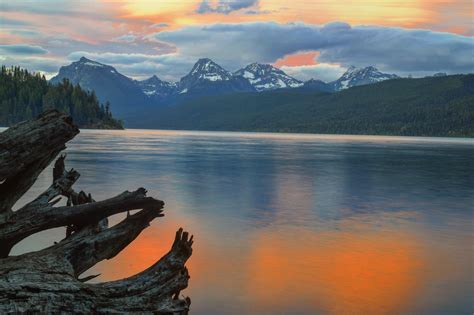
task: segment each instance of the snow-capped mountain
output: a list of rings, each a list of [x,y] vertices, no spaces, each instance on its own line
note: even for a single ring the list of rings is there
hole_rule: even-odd
[[[202,58],[197,61],[188,75],[182,78],[181,81],[191,80],[216,81],[224,81],[232,79],[232,74],[208,58]]]
[[[146,80],[138,81],[137,82],[144,94],[151,98],[164,98],[174,93],[177,87],[177,84],[173,82],[169,82],[160,80],[156,75],[154,75]]]
[[[55,85],[65,78],[74,84],[78,84],[83,88],[95,92],[99,100],[104,103],[108,100],[112,105],[113,113],[118,116],[125,112],[134,110],[139,106],[143,105],[149,101],[135,81],[119,73],[114,67],[107,65],[82,57],[77,61],[70,64],[71,65],[61,67],[58,74],[49,81]]]
[[[267,64],[253,63],[235,72],[234,75],[240,77],[247,79],[257,91],[264,91],[277,89],[282,88],[294,88],[303,86],[302,82],[288,75],[280,69],[276,68],[271,65]]]
[[[284,88],[300,88],[309,92],[333,92],[359,85],[374,83],[399,77],[395,75],[382,73],[372,66],[360,69],[351,66],[339,80],[328,83],[313,79],[304,83],[288,75],[281,70],[270,65],[254,63],[233,73],[228,71],[208,58],[199,59],[188,74],[181,78],[179,82],[168,82],[161,80],[155,75],[143,81],[136,81],[121,74],[113,67],[83,57],[69,65],[61,67],[58,74],[49,81],[54,84],[66,78],[74,84],[79,84],[84,88],[95,92],[100,102],[110,101],[113,113],[119,117],[127,113],[133,113],[142,108],[164,104],[171,105],[181,101],[198,97],[241,92],[261,92]]]
[[[198,60],[189,73],[181,79],[178,84],[177,93],[182,95],[185,94],[201,95],[208,94],[220,94],[230,92],[252,91],[254,90],[251,84],[246,80],[240,77],[233,76],[230,72],[226,70],[208,58],[203,58]]]
[[[396,74],[388,74],[380,72],[376,67],[370,66],[363,68],[357,68],[351,65],[347,70],[338,80],[331,82],[335,91],[337,91],[355,86],[375,83],[386,80],[392,79],[399,78]]]

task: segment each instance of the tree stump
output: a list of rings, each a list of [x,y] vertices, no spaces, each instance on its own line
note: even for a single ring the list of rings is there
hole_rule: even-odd
[[[155,218],[163,216],[164,202],[147,196],[144,187],[131,192],[127,191],[107,200],[95,201],[89,193],[75,191],[72,187],[80,175],[75,169],[65,170],[65,156],[61,156],[55,161],[52,185],[34,200],[14,212],[11,208],[33,184],[39,175],[58,155],[65,147],[65,143],[79,133],[71,118],[54,110],[43,113],[35,120],[20,123],[0,133],[0,313],[97,313],[188,314],[190,298],[180,298],[180,291],[187,287],[189,276],[185,263],[192,253],[193,237],[179,229],[169,252],[146,270],[129,278],[116,281],[93,284],[84,283],[94,277],[79,278],[81,274],[102,260],[112,258],[136,238]],[[46,249],[17,256],[9,256],[12,247],[25,238],[40,231],[62,226],[66,227],[66,234],[63,240]],[[140,210],[112,227],[108,227],[107,216],[132,210]],[[54,206],[62,197],[67,198],[67,206]]]

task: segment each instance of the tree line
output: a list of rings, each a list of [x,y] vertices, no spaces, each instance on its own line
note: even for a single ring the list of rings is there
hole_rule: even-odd
[[[66,79],[55,85],[49,83],[44,76],[39,73],[33,73],[20,67],[8,67],[2,65],[0,75],[0,126],[9,126],[24,120],[32,119],[42,112],[49,109],[56,109],[73,117],[74,121],[79,127],[92,128],[119,129],[123,128],[121,121],[114,119],[111,112],[109,103],[101,104],[98,100],[94,91],[88,91],[83,89],[78,85],[73,85]]]
[[[288,132],[339,134],[397,135],[412,136],[453,136],[474,137],[474,74],[414,79],[395,79],[373,84],[355,87],[335,93],[310,92],[296,89],[256,93],[243,93],[208,97],[166,107],[157,108],[157,112],[142,121],[142,128],[201,130]]]

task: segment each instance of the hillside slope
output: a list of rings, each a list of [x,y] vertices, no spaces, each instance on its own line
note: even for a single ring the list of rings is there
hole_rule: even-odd
[[[355,87],[334,94],[310,93],[301,89],[283,90],[260,93],[246,93],[202,98],[173,106],[156,110],[153,114],[149,113],[140,124],[140,128],[203,130],[253,131],[293,132],[353,134],[432,136],[474,136],[474,74],[416,79],[399,79],[386,81],[374,84]]]

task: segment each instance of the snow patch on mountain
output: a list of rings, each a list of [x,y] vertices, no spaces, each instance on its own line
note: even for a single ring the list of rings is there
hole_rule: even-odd
[[[391,79],[400,78],[394,74],[387,74],[380,71],[376,68],[372,66],[370,66],[363,68],[357,68],[351,65],[347,70],[339,79],[331,83],[333,86],[335,91],[346,89],[354,86],[358,86],[362,85],[375,83]]]
[[[100,67],[105,67],[105,66],[99,63],[93,62],[84,62],[86,63],[82,63],[87,66]]]
[[[229,80],[232,78],[232,74],[211,60],[207,58],[202,58],[196,63],[188,76],[203,80],[212,81],[218,81]]]
[[[304,86],[302,82],[288,75],[280,69],[276,68],[271,65],[267,64],[252,63],[244,68],[239,70],[234,73],[235,76],[239,76],[248,80],[257,91],[262,91],[278,89],[283,88],[292,88]]]
[[[145,94],[149,97],[166,97],[173,93],[176,88],[176,83],[164,81],[161,80],[155,75],[148,79],[141,81],[137,82],[144,94]]]
[[[198,60],[189,73],[181,79],[176,90],[178,94],[183,94],[188,93],[194,95],[207,95],[220,94],[234,92],[239,92],[254,91],[252,85],[245,79],[235,76],[230,72],[226,70],[219,65],[208,58],[203,58]]]

